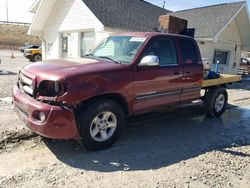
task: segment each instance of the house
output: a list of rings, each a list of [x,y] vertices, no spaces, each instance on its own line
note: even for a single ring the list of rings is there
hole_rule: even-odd
[[[230,3],[204,7],[186,10],[170,13],[171,15],[182,18],[188,20],[188,28],[195,28],[195,38],[198,43],[202,56],[203,60],[208,62],[213,65],[219,61],[221,65],[220,70],[221,72],[228,73],[237,74],[240,62],[242,51],[250,51],[250,22],[248,10],[246,2],[238,2],[234,3]]]
[[[152,31],[156,29],[158,25],[158,19],[160,15],[168,13],[169,11],[146,2],[139,0],[49,0],[37,0],[32,6],[30,12],[36,12],[28,34],[39,36],[43,42],[43,54],[45,59],[64,58],[77,58],[81,57],[85,54],[97,44],[111,34],[127,31]]]
[[[242,51],[250,51],[250,23],[248,10],[246,2],[229,3],[174,12],[163,9],[141,0],[52,0],[48,1],[44,0],[38,0],[31,6],[31,11],[35,13],[33,21],[29,30],[29,34],[39,36],[43,43],[43,49],[44,59],[65,58],[77,58],[81,57],[106,37],[118,32],[133,31],[155,31],[158,27],[158,19],[160,15],[170,14],[181,18],[188,19],[188,28],[195,28],[195,37],[201,50],[202,58],[212,65],[219,61],[221,65],[221,72],[228,73],[237,73],[240,61]]]

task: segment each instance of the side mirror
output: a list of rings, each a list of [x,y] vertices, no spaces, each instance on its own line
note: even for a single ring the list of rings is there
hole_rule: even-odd
[[[158,56],[152,55],[147,55],[149,56],[145,56],[141,61],[138,66],[141,67],[147,67],[158,66],[160,65],[160,61]]]

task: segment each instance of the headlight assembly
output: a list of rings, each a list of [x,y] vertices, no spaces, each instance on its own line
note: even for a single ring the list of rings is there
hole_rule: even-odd
[[[67,89],[66,84],[61,83],[63,82],[57,81],[52,81],[44,80],[46,81],[42,81],[39,85],[38,90],[39,95],[42,96],[53,97],[63,94],[66,90]]]

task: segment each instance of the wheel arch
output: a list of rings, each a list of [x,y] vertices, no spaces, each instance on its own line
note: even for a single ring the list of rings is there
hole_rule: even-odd
[[[37,55],[41,55],[42,57],[42,54],[40,53],[34,53],[33,56]]]
[[[77,107],[76,112],[77,114],[88,105],[93,101],[95,100],[108,99],[112,100],[118,104],[120,105],[123,110],[125,114],[125,115],[129,115],[130,113],[130,111],[128,103],[125,97],[120,94],[116,93],[105,93],[107,94],[103,94],[92,97],[79,103],[79,105]]]

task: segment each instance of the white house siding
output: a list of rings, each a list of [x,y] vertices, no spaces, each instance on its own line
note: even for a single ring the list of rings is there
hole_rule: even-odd
[[[68,57],[71,58],[78,57],[79,55],[79,47],[78,49],[79,43],[79,32],[73,32],[71,33],[70,34],[68,44]]]
[[[230,52],[229,56],[229,60],[227,64],[225,65],[221,65],[220,68],[221,72],[226,73],[237,74],[241,56],[241,40],[237,26],[235,21],[233,20],[223,32],[218,36],[218,40],[216,43],[212,42],[205,42],[203,45],[200,41],[198,44],[200,48],[202,57],[208,59],[212,62],[213,62],[215,50],[219,50],[228,51]],[[235,47],[237,44],[237,50],[235,53]],[[236,66],[234,66],[234,63],[236,63]],[[211,66],[214,67],[214,65]]]
[[[96,39],[95,43],[96,45],[102,41],[106,38],[113,34],[117,33],[113,31],[114,32],[103,30],[105,31],[97,31],[96,34]]]
[[[49,16],[44,28],[43,33],[43,37],[46,42],[46,56],[44,56],[45,59],[49,59],[60,58],[62,49],[61,48],[61,34],[64,33],[68,34],[69,38],[68,39],[68,47],[69,51],[68,53],[68,57],[72,58],[80,56],[80,37],[81,32],[87,31],[91,31],[95,32],[96,38],[96,43],[100,41],[107,34],[103,34],[104,26],[81,0],[57,0]]]

